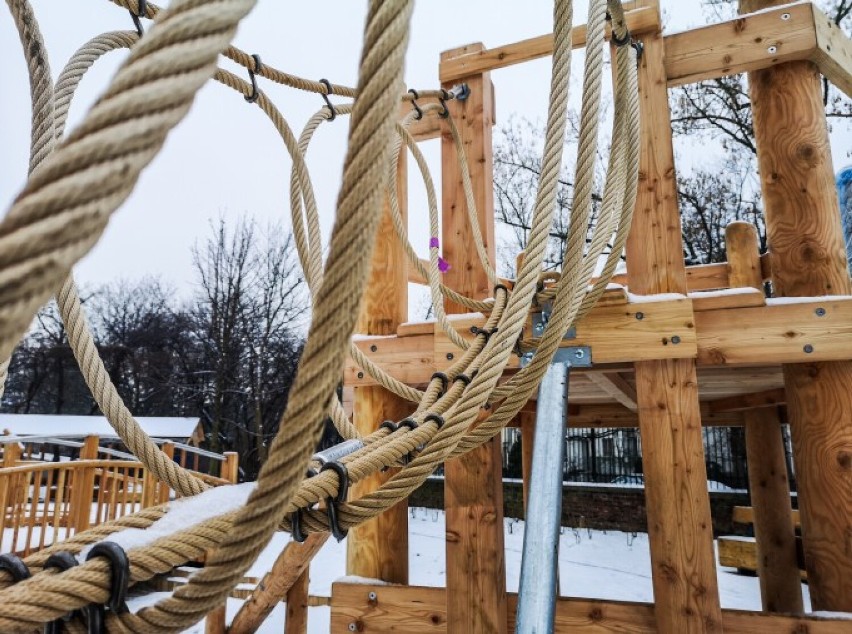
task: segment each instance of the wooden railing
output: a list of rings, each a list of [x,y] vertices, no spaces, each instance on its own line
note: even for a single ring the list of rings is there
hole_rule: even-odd
[[[97,441],[87,440],[81,450],[82,459],[53,462],[22,460],[22,447],[16,443],[4,444],[3,466],[0,470],[0,552],[12,552],[24,556],[60,541],[88,528],[135,512],[143,508],[163,503],[177,496],[165,484],[156,480],[139,461],[131,460],[97,459]],[[195,474],[214,486],[237,481],[237,453],[221,455],[221,478],[199,473]]]

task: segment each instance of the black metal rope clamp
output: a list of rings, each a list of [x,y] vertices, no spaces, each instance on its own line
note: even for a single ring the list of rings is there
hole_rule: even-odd
[[[87,625],[87,634],[104,634],[106,630],[106,608],[115,613],[123,613],[127,611],[126,599],[130,578],[130,563],[126,553],[122,547],[114,542],[105,541],[95,544],[86,557],[86,561],[99,557],[105,557],[110,562],[110,595],[106,604],[91,604],[84,609]]]
[[[78,560],[69,552],[65,551],[61,551],[50,555],[43,566],[43,570],[52,569],[57,569],[61,571],[65,571],[78,565]],[[73,612],[51,622],[45,623],[43,631],[44,634],[60,634],[62,627],[62,622],[71,620],[74,616],[76,612]]]
[[[394,421],[390,420],[385,420],[380,424],[379,429],[387,429],[390,435],[391,434],[398,430],[398,425]]]
[[[425,416],[423,422],[435,422],[439,431],[442,428],[445,422],[444,418],[438,414],[430,413]]]
[[[11,575],[14,583],[30,578],[31,574],[27,566],[20,557],[11,553],[0,555],[0,570],[5,570]]]
[[[440,394],[443,395],[447,390],[449,383],[449,377],[444,373],[440,371],[433,373],[430,380],[438,379],[441,381],[441,385]]]
[[[259,92],[256,78],[256,74],[260,72],[262,67],[261,59],[258,54],[254,54],[251,56],[254,61],[254,67],[248,70],[250,80],[252,88],[252,94],[243,97],[249,103],[255,103],[259,96]]]
[[[131,16],[135,28],[140,38],[144,35],[144,30],[140,19],[147,16],[147,0],[138,0],[137,11],[128,10]]]
[[[441,88],[442,97],[438,100],[443,109],[439,114],[439,117],[444,118],[444,119],[449,118],[450,113],[447,106],[446,101],[450,99],[451,96],[447,90]]]
[[[337,116],[337,112],[334,106],[330,101],[329,96],[333,94],[333,92],[330,81],[324,78],[319,80],[319,82],[325,85],[327,92],[325,93],[320,93],[322,96],[330,112],[328,119],[328,121],[333,121]]]
[[[421,120],[423,117],[423,112],[417,103],[417,99],[419,99],[419,95],[417,90],[413,89],[409,89],[408,92],[413,95],[414,98],[411,101],[414,109],[416,113],[414,118],[417,120]]]
[[[472,378],[465,374],[464,373],[460,373],[459,375],[455,377],[454,381],[461,381],[463,382],[465,386],[467,386],[472,382]]]
[[[490,329],[481,328],[475,325],[470,327],[470,332],[476,336],[480,335],[484,335],[486,343],[489,340],[491,336],[498,332],[498,327],[494,327]]]
[[[620,47],[628,45],[632,42],[632,38],[631,34],[629,30],[625,30],[625,33],[623,37],[618,37],[614,28],[613,29],[611,35],[611,42],[615,47]]]
[[[307,539],[307,535],[302,528],[302,509],[300,508],[291,513],[291,533],[292,539],[298,543],[302,543]]]
[[[636,51],[637,63],[638,64],[642,57],[644,52],[644,45],[642,42],[634,40],[631,45],[634,49]],[[623,256],[621,256],[622,261],[627,259]]]
[[[341,528],[339,522],[338,505],[346,502],[350,481],[347,467],[343,463],[332,461],[324,464],[321,471],[332,470],[337,474],[339,482],[337,495],[334,497],[329,496],[326,501],[326,510],[329,524],[332,534],[338,542],[345,538],[349,530]]]

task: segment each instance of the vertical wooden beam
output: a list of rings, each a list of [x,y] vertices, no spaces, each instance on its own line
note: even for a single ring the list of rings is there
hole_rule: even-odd
[[[158,481],[157,498],[157,503],[162,504],[168,502],[170,498],[170,490],[167,484],[163,481]],[[168,458],[173,459],[174,455],[175,447],[173,442],[165,442],[162,447],[163,452]],[[223,462],[220,468],[220,475],[224,473],[225,463]]]
[[[81,532],[90,527],[91,510],[95,480],[95,468],[84,468],[76,471],[74,485],[76,492],[73,499],[75,508],[73,508],[75,532]],[[90,435],[85,438],[79,456],[80,460],[96,460],[99,446],[99,437]]]
[[[648,525],[657,626],[661,633],[721,632],[721,614],[715,568],[712,530],[694,359],[638,362],[635,366],[640,430],[642,440]],[[640,105],[642,126],[639,187],[632,230],[627,245],[628,284],[633,293],[646,294],[687,291],[675,173],[662,34],[658,32],[642,38],[645,47],[639,70]],[[654,0],[641,0],[638,6],[658,6]]]
[[[285,634],[307,634],[308,614],[309,579],[309,568],[306,568],[301,574],[287,593],[286,600]]]
[[[205,618],[205,634],[226,634],[227,630],[226,623],[226,605],[223,604],[209,612]]]
[[[222,465],[221,477],[229,482],[234,484],[238,482],[239,466],[239,454],[236,452],[226,452],[223,454],[225,459]]]
[[[754,511],[754,523],[758,555],[758,570],[763,610],[773,612],[800,613],[803,609],[800,576],[797,563],[795,533],[790,506],[790,491],[780,419],[777,408],[759,408],[745,411],[746,452],[751,500]],[[739,221],[728,225],[725,231],[729,281],[731,287],[750,287],[759,289],[763,287],[757,230],[751,223]]]
[[[845,256],[819,72],[814,63],[802,61],[779,65],[749,74],[749,87],[771,258],[773,288],[779,297],[852,294]],[[852,611],[852,389],[852,361],[783,365],[798,484],[801,527],[813,610]],[[780,4],[773,0],[740,0],[740,10],[749,12]]]
[[[386,198],[386,208],[379,229],[379,236],[372,259],[370,279],[364,296],[357,326],[357,332],[372,335],[395,335],[397,326],[407,320],[408,310],[407,273],[405,254],[395,235]],[[408,502],[403,500],[377,517],[351,529],[347,541],[347,574],[379,579],[395,583],[408,583],[409,566],[408,555]],[[400,420],[412,411],[412,404],[377,386],[354,388],[353,421],[362,434],[366,435],[376,430],[384,419]],[[356,497],[373,492],[397,471],[392,469],[382,473],[377,473],[353,485],[352,495]],[[407,216],[407,178],[406,159],[403,152],[397,173],[398,187],[397,193],[403,218]]]
[[[474,451],[445,463],[445,486],[448,632],[452,634],[501,633],[506,631],[507,609],[505,570],[501,442],[499,435]],[[492,132],[494,105],[493,88],[488,72],[461,80],[471,88],[467,101],[449,101],[450,110],[461,135],[469,167],[480,228],[492,265],[495,259],[494,232]],[[443,281],[453,288],[471,297],[484,298],[493,294],[488,279],[478,260],[466,210],[460,170],[453,141],[445,127],[442,136],[442,256],[452,265]],[[481,42],[442,53],[442,60],[460,54],[484,49]],[[468,312],[463,307],[446,302],[447,313]]]

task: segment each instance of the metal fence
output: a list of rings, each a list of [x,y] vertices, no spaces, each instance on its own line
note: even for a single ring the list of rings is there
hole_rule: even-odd
[[[608,483],[641,486],[644,482],[642,459],[642,445],[639,430],[634,428],[577,428],[568,430],[566,437],[566,456],[563,468],[563,477],[566,482]],[[710,490],[724,491],[732,489],[739,490],[748,488],[744,427],[704,427],[703,432],[705,460]],[[505,477],[521,478],[521,437],[519,429],[506,429],[503,438],[503,465]],[[791,456],[791,446],[788,426],[783,424],[782,428],[792,489],[795,490],[795,480]]]

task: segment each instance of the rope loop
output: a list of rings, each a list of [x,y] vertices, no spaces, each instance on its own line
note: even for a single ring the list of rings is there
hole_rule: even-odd
[[[252,88],[252,93],[244,97],[248,103],[255,103],[259,96],[259,92],[256,78],[256,74],[260,72],[262,68],[261,57],[257,54],[252,54],[251,56],[254,61],[254,68],[248,70],[248,72]]]
[[[135,28],[140,38],[144,36],[144,29],[141,22],[141,18],[146,17],[147,13],[147,0],[138,0],[137,11],[128,10],[131,16]]]
[[[300,508],[291,513],[290,519],[291,523],[291,535],[294,541],[298,543],[304,543],[307,538],[307,534],[305,534],[302,528],[302,509]]]
[[[441,91],[442,95],[443,96],[439,98],[439,102],[442,107],[442,111],[438,113],[438,117],[446,119],[449,118],[450,113],[448,107],[446,103],[451,97],[447,90],[442,88]]]
[[[87,634],[106,634],[106,607],[112,612],[118,614],[128,611],[126,600],[130,578],[130,564],[128,556],[122,547],[115,542],[103,541],[94,545],[86,557],[86,562],[98,557],[105,557],[110,563],[110,593],[106,604],[90,604],[83,610],[87,626]]]
[[[77,566],[79,561],[68,551],[59,551],[51,555],[46,561],[43,566],[43,570],[54,569],[64,571]],[[44,623],[43,634],[59,634],[62,630],[62,622],[69,621],[78,613],[78,610],[52,621]]]
[[[28,567],[21,558],[16,555],[11,553],[0,555],[0,570],[5,570],[11,575],[14,582],[18,582],[30,578],[31,574]]]
[[[348,533],[348,529],[341,528],[339,521],[338,505],[346,502],[350,481],[348,470],[345,464],[335,461],[323,465],[321,472],[329,469],[334,471],[338,476],[339,483],[337,496],[333,497],[329,496],[326,500],[326,509],[329,526],[333,535],[338,542],[342,541]]]
[[[333,94],[332,86],[328,79],[323,78],[318,81],[325,85],[327,92],[321,94],[330,112],[328,119],[328,121],[334,121],[337,116],[337,112],[334,106],[330,101],[329,96]]]
[[[417,90],[413,89],[409,89],[408,93],[412,94],[414,98],[411,101],[413,107],[416,113],[414,118],[417,120],[421,120],[423,117],[423,112],[417,103],[417,99],[419,99],[419,94]]]

